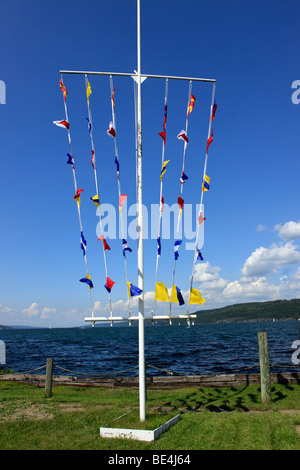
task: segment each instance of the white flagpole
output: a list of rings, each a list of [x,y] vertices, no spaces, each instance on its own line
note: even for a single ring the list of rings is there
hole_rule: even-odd
[[[144,271],[143,248],[143,222],[142,199],[142,129],[141,106],[141,41],[140,18],[140,0],[137,0],[137,82],[138,86],[137,101],[137,127],[138,141],[137,170],[137,220],[138,242],[137,251],[138,249],[138,287],[143,290],[138,299],[139,333],[139,388],[140,410],[140,420],[141,422],[145,421],[146,415],[145,409],[146,393],[145,360],[144,327]]]

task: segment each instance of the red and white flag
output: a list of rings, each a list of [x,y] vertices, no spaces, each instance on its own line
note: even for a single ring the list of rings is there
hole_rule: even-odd
[[[114,128],[113,129],[113,124],[114,123],[110,122],[109,127],[107,131],[107,134],[110,136],[114,137],[116,136],[116,132]]]
[[[177,136],[177,138],[180,140],[184,140],[187,144],[188,142],[188,138],[186,133],[183,129]]]
[[[62,127],[68,129],[69,129],[69,122],[65,120],[60,120],[62,121],[53,121],[54,124],[60,127]]]

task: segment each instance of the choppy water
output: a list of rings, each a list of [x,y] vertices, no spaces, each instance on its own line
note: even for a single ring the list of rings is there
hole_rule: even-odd
[[[292,359],[292,343],[300,337],[300,321],[277,321],[275,322],[261,322],[195,325],[188,328],[184,325],[158,325],[145,327],[145,351],[146,363],[156,368],[147,368],[147,375],[166,375],[161,369],[180,374],[227,373],[258,365],[259,361],[257,331],[267,331],[271,365],[281,366],[278,371],[292,371],[291,367],[299,371],[299,366],[293,366]],[[5,341],[6,353],[6,367],[12,368],[14,372],[28,371],[45,365],[47,357],[52,357],[56,365],[75,372],[90,374],[113,374],[121,371],[123,376],[138,376],[138,361],[138,330],[137,326],[127,327],[119,327],[105,328],[65,328],[43,329],[22,329],[0,330],[0,340]],[[70,375],[65,371],[55,368],[55,374]],[[257,372],[258,368],[251,371]]]

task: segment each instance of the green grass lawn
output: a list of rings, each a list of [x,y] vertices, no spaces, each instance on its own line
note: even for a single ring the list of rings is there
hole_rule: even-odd
[[[243,387],[219,388],[188,388],[176,390],[148,390],[146,406],[147,417],[145,423],[139,423],[139,403],[138,390],[126,389],[114,390],[92,387],[57,386],[53,388],[53,397],[45,399],[44,390],[33,386],[10,382],[0,382],[0,450],[165,450],[300,450],[300,385],[272,385],[272,401],[267,404],[261,404],[260,387],[255,385]],[[155,442],[149,443],[123,439],[111,439],[99,437],[99,427],[111,427],[149,429],[154,429],[181,412],[181,419]]]

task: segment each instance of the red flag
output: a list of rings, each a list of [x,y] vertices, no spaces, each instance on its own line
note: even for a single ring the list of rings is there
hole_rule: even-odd
[[[217,111],[217,106],[216,102],[214,102],[212,114],[211,119],[211,123],[215,117],[216,109]]]
[[[66,101],[67,95],[67,91],[65,86],[61,78],[60,81],[60,87],[63,93],[64,99],[64,101]]]
[[[106,279],[106,283],[104,287],[106,288],[109,293],[111,290],[111,289],[115,283],[116,282],[112,281],[108,276]]]
[[[188,138],[186,133],[183,129],[177,136],[177,138],[180,140],[184,140],[187,144],[188,142]]]
[[[161,203],[160,208],[161,214],[163,212],[164,206],[164,198],[162,194],[161,196]]]
[[[184,200],[180,197],[178,197],[178,204],[180,209],[182,210],[184,205]]]
[[[192,112],[195,102],[196,99],[194,95],[191,94],[189,106],[188,104],[188,111],[187,115],[188,117],[191,112]]]
[[[207,153],[210,145],[213,141],[213,129],[211,132],[211,136],[208,138],[207,143],[206,153]]]
[[[119,209],[120,213],[122,211],[122,207],[126,200],[127,196],[126,194],[123,194],[119,196]]]
[[[202,222],[206,220],[207,219],[202,216],[202,212],[201,211],[198,218],[198,222],[199,226],[203,223]]]
[[[97,241],[102,240],[103,242],[103,246],[104,250],[109,249],[107,250],[111,250],[111,249],[103,235],[101,235],[97,240]]]

